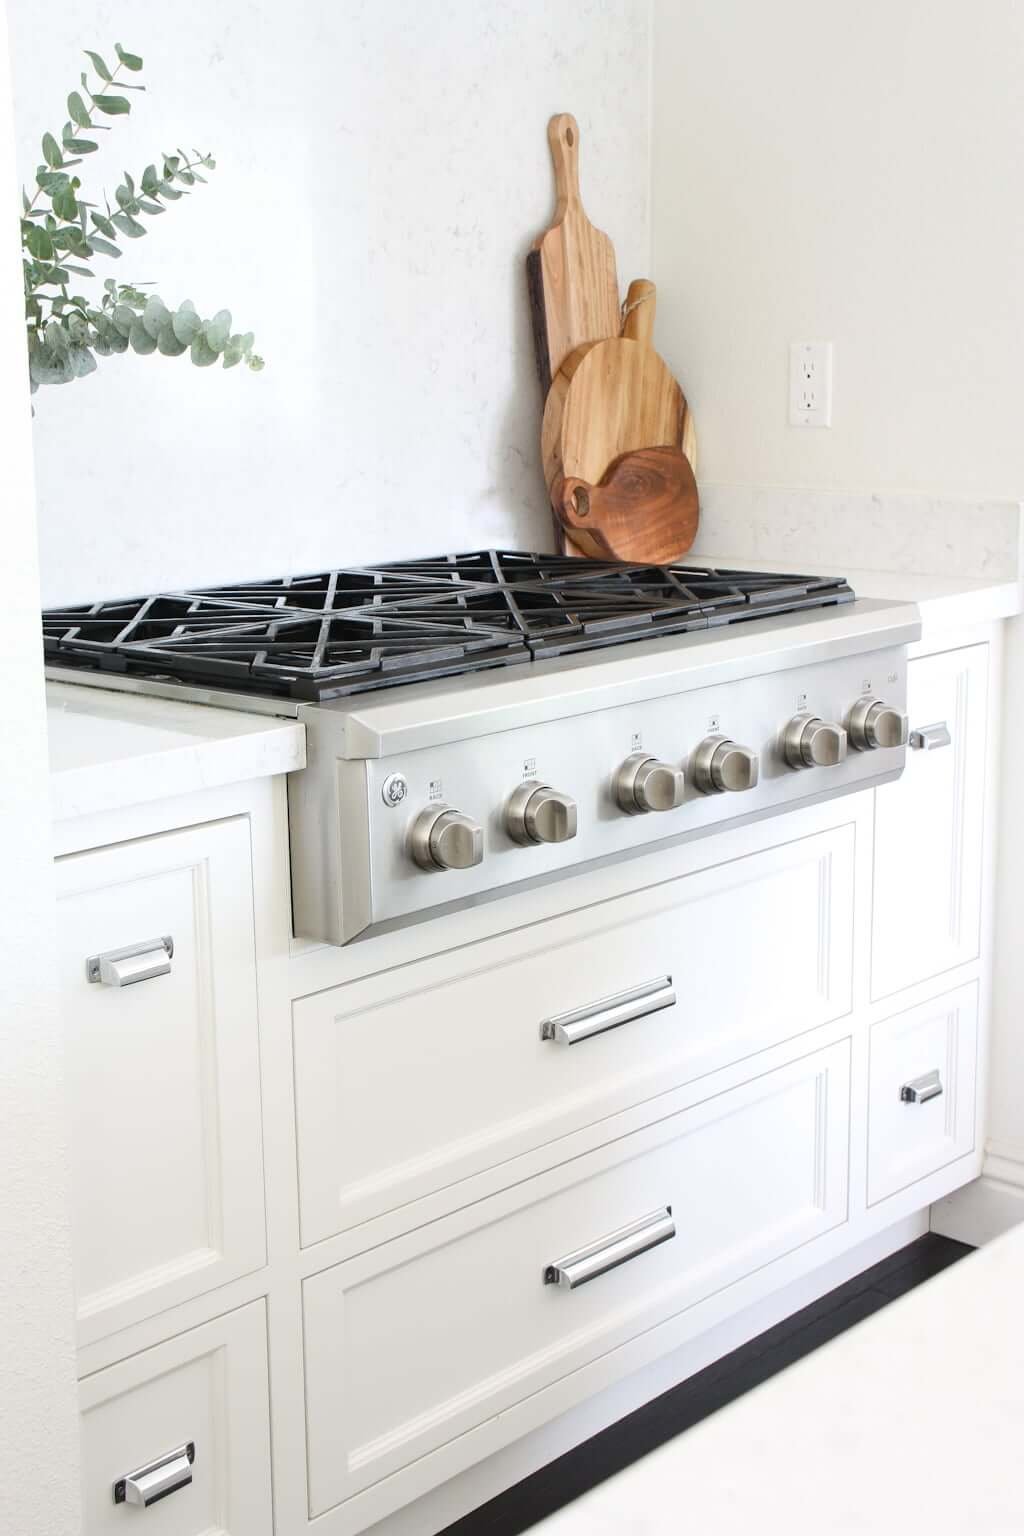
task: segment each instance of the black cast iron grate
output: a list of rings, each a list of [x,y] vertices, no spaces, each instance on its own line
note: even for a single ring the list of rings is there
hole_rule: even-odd
[[[484,551],[177,592],[47,611],[43,615],[44,646],[50,662],[314,700],[551,657],[663,635],[681,634],[763,617],[851,601],[855,594],[843,579],[744,572],[683,565],[649,566],[517,552]]]

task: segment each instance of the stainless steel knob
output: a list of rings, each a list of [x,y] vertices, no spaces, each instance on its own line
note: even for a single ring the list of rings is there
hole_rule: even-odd
[[[570,796],[560,792],[547,785],[529,781],[518,787],[510,797],[506,808],[505,821],[509,836],[521,845],[562,843],[576,837],[578,820],[576,801]]]
[[[756,786],[759,776],[759,758],[756,752],[721,735],[713,735],[704,739],[696,749],[693,759],[693,776],[696,787],[703,793],[736,792],[748,790]]]
[[[783,750],[786,762],[791,768],[798,769],[822,766],[835,766],[845,759],[847,751],[847,731],[841,726],[803,712],[793,717],[783,732]]]
[[[411,827],[409,847],[412,858],[422,868],[428,870],[466,869],[481,864],[483,856],[483,841],[481,827],[469,817],[449,806],[435,805],[427,808],[416,817]]]
[[[685,778],[682,770],[641,752],[630,755],[615,773],[613,789],[617,805],[628,814],[669,811],[682,805],[685,789]]]
[[[908,738],[908,717],[899,710],[872,696],[867,696],[858,700],[849,713],[847,725],[851,744],[860,751],[906,746]]]

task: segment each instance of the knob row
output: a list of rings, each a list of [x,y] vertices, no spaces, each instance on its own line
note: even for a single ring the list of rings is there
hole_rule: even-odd
[[[848,741],[861,752],[906,745],[908,730],[906,715],[872,696],[863,698],[850,711],[847,728],[805,712],[792,717],[782,735],[784,761],[793,769],[835,766],[846,758]],[[481,863],[483,855],[482,829],[473,819],[448,806],[434,805],[419,813],[411,826],[409,847],[413,860],[423,869],[466,869]],[[514,790],[505,808],[505,826],[511,839],[522,846],[562,843],[576,837],[578,821],[576,800],[546,784],[528,781]],[[612,792],[620,809],[630,815],[670,811],[684,803],[685,781],[683,770],[639,751],[626,759],[613,777]],[[758,753],[718,733],[704,738],[692,756],[694,787],[705,795],[754,789],[760,776]]]

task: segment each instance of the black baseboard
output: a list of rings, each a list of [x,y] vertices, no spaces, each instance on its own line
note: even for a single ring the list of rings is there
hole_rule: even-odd
[[[680,1433],[971,1252],[967,1246],[930,1233],[893,1254],[647,1404],[449,1526],[440,1536],[519,1536],[530,1527]]]

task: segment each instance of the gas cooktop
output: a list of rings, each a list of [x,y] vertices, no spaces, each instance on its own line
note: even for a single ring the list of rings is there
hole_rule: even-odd
[[[855,594],[843,579],[745,572],[686,565],[654,566],[505,551],[481,551],[224,586],[205,587],[51,610],[43,614],[44,645],[49,662],[125,675],[169,678],[253,693],[314,701],[673,634],[683,634],[852,600]]]

